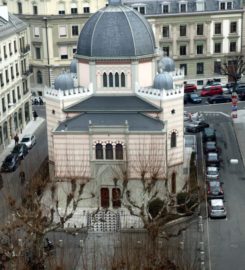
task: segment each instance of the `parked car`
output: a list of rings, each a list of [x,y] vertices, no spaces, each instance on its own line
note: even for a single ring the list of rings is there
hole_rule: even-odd
[[[212,218],[226,218],[227,213],[225,207],[224,208],[224,203],[222,199],[211,199],[208,205],[208,209],[209,217]]]
[[[223,94],[223,90],[221,85],[210,85],[212,86],[207,86],[202,88],[201,95],[202,96],[208,96],[219,95]]]
[[[207,187],[207,199],[217,199],[219,198],[224,199],[224,192],[222,186],[223,183],[219,182],[221,181],[209,181],[206,183]]]
[[[188,132],[192,132],[194,133],[199,132],[203,130],[205,129],[203,128],[209,127],[209,124],[203,121],[189,121],[184,123],[185,131]]]
[[[223,87],[225,86],[222,86],[223,92],[223,94],[232,94],[232,88],[228,88],[227,86]]]
[[[22,138],[21,143],[25,144],[30,150],[36,143],[36,139],[35,135],[29,134],[30,135],[26,135]]]
[[[239,84],[236,88],[236,93],[238,94],[238,98],[241,100],[245,100],[245,84]]]
[[[202,102],[202,99],[200,95],[196,93],[190,93],[188,94],[187,95],[187,100],[192,103],[198,104]]]
[[[16,145],[15,146],[12,151],[12,154],[14,154],[18,155],[19,158],[24,158],[28,153],[28,146],[27,148],[26,144],[21,143]]]
[[[197,86],[194,84],[185,84],[184,87],[184,93],[189,93],[197,91]]]
[[[1,168],[1,172],[8,172],[15,171],[19,164],[19,156],[16,154],[11,154],[7,155],[2,164]]]
[[[220,163],[220,160],[218,154],[219,153],[211,152],[207,154],[206,159],[206,167],[212,166],[210,167],[214,167],[213,166],[219,167]]]
[[[188,94],[184,94],[184,104],[187,104],[188,100]]]
[[[231,96],[223,95],[215,95],[217,96],[209,97],[207,100],[208,102],[212,104],[217,103],[223,103],[230,102],[232,101]]]
[[[210,127],[206,128],[203,130],[202,139],[203,137],[203,142],[210,141],[216,141],[216,131],[212,128],[208,128]]]
[[[216,180],[216,182],[219,178],[219,169],[216,167],[215,167],[210,166],[206,167],[206,180],[208,181],[212,180]]]
[[[208,141],[204,143],[204,152],[205,154],[211,152],[218,152],[218,149],[215,141]]]

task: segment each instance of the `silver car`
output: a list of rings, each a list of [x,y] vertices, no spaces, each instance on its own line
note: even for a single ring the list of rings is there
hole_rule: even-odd
[[[217,180],[219,177],[219,171],[218,167],[207,167],[206,170],[206,179],[209,180]]]
[[[21,143],[25,144],[30,150],[36,143],[36,139],[35,135],[31,134],[27,135],[26,135],[22,138]]]
[[[212,218],[226,218],[227,213],[225,207],[224,208],[224,203],[222,199],[212,199],[211,201],[210,199],[209,208],[209,217]]]

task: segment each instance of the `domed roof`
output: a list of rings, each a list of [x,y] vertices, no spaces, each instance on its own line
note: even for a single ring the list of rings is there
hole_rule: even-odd
[[[73,73],[77,73],[77,64],[78,60],[74,58],[71,62],[70,65],[70,72]]]
[[[160,72],[165,71],[170,72],[175,70],[175,64],[173,60],[174,59],[172,59],[169,57],[165,56],[161,58],[158,64],[158,69]]]
[[[153,87],[156,89],[162,90],[163,89],[168,90],[173,89],[173,79],[171,75],[167,72],[162,72],[164,73],[160,73],[155,76],[154,81]]]
[[[55,79],[54,86],[54,88],[57,90],[68,90],[74,88],[74,81],[70,73],[65,73],[65,72],[61,74]]]
[[[155,41],[153,32],[147,20],[143,16],[133,9],[120,3],[120,0],[110,0],[108,6],[98,11],[88,19],[88,20],[81,31],[78,42],[77,49],[77,56],[112,58],[124,58],[141,56],[152,55],[155,53]]]

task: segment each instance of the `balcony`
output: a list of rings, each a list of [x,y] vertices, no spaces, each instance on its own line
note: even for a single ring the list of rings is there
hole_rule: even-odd
[[[23,78],[24,77],[27,77],[32,74],[32,70],[30,69],[25,71],[22,73]]]
[[[30,51],[30,45],[29,44],[24,47],[22,47],[20,48],[21,54],[22,55],[24,55]]]

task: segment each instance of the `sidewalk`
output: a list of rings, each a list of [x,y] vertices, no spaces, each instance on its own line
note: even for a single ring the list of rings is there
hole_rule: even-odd
[[[33,120],[30,121],[22,131],[23,132],[18,134],[20,141],[24,135],[31,134],[35,133],[35,132],[42,124],[45,120],[44,118],[38,117],[37,118],[35,121]],[[0,164],[2,163],[5,158],[12,150],[15,144],[14,140],[13,138],[8,146],[6,146],[6,147],[0,155]]]
[[[238,110],[238,118],[234,119],[233,120],[234,130],[236,135],[240,150],[244,166],[245,166],[245,110]]]

